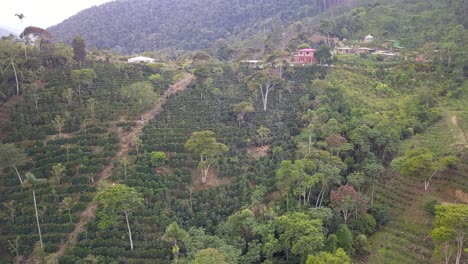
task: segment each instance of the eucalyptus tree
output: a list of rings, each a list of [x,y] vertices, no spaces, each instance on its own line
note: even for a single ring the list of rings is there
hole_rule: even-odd
[[[34,174],[27,172],[25,175],[25,179],[22,184],[23,189],[24,188],[31,188],[32,191],[34,204],[36,220],[40,242],[40,246],[43,247],[42,235],[39,220],[39,216],[37,204],[35,191],[37,187],[46,183],[47,183],[47,179],[40,179],[36,178]]]
[[[185,148],[189,151],[199,156],[200,157],[200,161],[197,167],[202,170],[203,174],[202,179],[202,183],[205,183],[210,167],[216,162],[216,158],[224,153],[228,151],[229,148],[225,145],[221,143],[217,142],[217,140],[214,136],[214,132],[208,130],[204,130],[206,131],[193,132],[190,137],[185,144]]]
[[[23,180],[18,170],[18,166],[22,166],[28,162],[28,158],[26,154],[22,149],[18,148],[13,144],[12,143],[9,143],[5,144],[0,144],[0,168],[3,169],[10,167],[12,167],[15,171],[21,184],[23,184]]]
[[[57,131],[59,134],[60,139],[62,136],[62,130],[65,124],[65,120],[59,115],[56,115],[54,119],[51,122],[53,126]]]
[[[255,110],[255,109],[252,102],[250,101],[243,101],[233,106],[233,110],[236,114],[237,112],[237,119],[239,128],[244,121],[244,118],[247,113],[254,112]]]
[[[267,70],[257,71],[248,77],[247,78],[247,85],[251,91],[260,90],[263,106],[263,111],[267,111],[268,96],[270,92],[271,92],[281,85],[283,81],[280,76],[271,72],[268,68]]]
[[[143,196],[135,189],[122,184],[116,184],[111,186],[106,187],[97,194],[94,199],[100,205],[100,209],[98,213],[99,220],[98,227],[99,229],[104,230],[109,227],[117,225],[121,219],[123,213],[125,217],[127,227],[131,250],[134,250],[131,228],[129,220],[129,214],[143,204]]]
[[[441,157],[435,157],[433,152],[426,148],[419,148],[407,151],[402,157],[397,158],[392,161],[392,167],[397,170],[403,175],[409,177],[413,177],[424,180],[424,190],[427,191],[429,187],[430,182],[434,176],[438,171],[442,171],[446,169],[451,166],[454,166],[459,163],[459,159],[455,156],[449,155]]]
[[[70,223],[72,223],[72,219],[71,210],[76,203],[76,201],[74,201],[72,197],[65,197],[60,205],[60,209],[63,210],[67,210],[69,218]]]
[[[77,86],[78,90],[78,94],[81,95],[81,91],[82,85],[90,86],[97,77],[96,73],[91,69],[81,69],[77,70],[72,70],[71,74],[72,82]]]
[[[464,204],[445,204],[436,206],[436,212],[434,224],[434,228],[432,231],[432,237],[436,245],[436,249],[444,259],[445,263],[454,263],[459,264],[463,262],[462,256],[464,250],[466,253],[466,245],[464,248],[463,244],[467,241],[468,231],[468,205]],[[451,262],[451,257],[453,253],[455,256],[455,262]]]

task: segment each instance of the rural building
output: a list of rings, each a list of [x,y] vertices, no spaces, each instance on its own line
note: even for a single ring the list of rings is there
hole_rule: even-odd
[[[139,56],[137,57],[136,57],[128,59],[128,63],[154,63],[155,61],[155,59],[147,57]]]
[[[375,52],[375,49],[373,49],[365,47],[360,47],[356,49],[355,52],[355,53],[360,54],[369,54]]]
[[[306,49],[302,49],[298,50],[296,56],[295,54],[292,63],[295,64],[313,64],[317,63],[316,59],[314,57],[315,49],[308,48]]]
[[[351,54],[355,52],[355,49],[347,46],[345,47],[339,47],[336,49],[338,54]]]
[[[370,35],[365,36],[364,39],[364,43],[369,43],[373,42],[374,38],[374,37],[369,34]]]
[[[263,68],[263,65],[261,65],[259,60],[242,60],[240,61],[241,65],[248,66],[248,67],[256,69],[257,68],[261,68],[259,69]]]

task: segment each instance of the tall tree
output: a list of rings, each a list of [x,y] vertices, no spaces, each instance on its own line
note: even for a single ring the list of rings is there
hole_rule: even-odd
[[[101,205],[101,209],[98,214],[100,218],[98,225],[99,228],[103,230],[111,226],[117,225],[122,216],[122,211],[124,214],[127,226],[131,250],[134,249],[133,245],[132,234],[129,219],[129,213],[138,208],[143,202],[142,195],[133,188],[122,184],[115,184],[104,189],[97,194],[94,199],[96,201]]]
[[[8,144],[0,144],[0,169],[4,169],[8,167],[13,167],[16,173],[21,184],[23,183],[23,181],[17,167],[26,164],[28,160],[26,153],[21,149],[16,147],[15,145],[11,143],[6,143]]]
[[[69,218],[70,223],[73,223],[72,220],[71,210],[76,203],[76,201],[74,201],[72,197],[65,197],[60,205],[60,209],[63,210],[67,210]]]
[[[303,213],[296,213],[287,214],[279,217],[276,220],[278,227],[279,240],[283,248],[286,252],[286,257],[288,261],[289,252],[301,257],[301,264],[309,254],[313,254],[318,252],[324,247],[324,237],[322,225],[322,221],[318,219],[310,219],[310,217]]]
[[[65,120],[59,115],[56,115],[54,119],[52,120],[52,124],[55,129],[56,129],[59,134],[60,139],[62,136],[62,130],[65,124]]]
[[[46,183],[47,183],[47,180],[43,179],[39,179],[35,177],[32,173],[28,172],[25,176],[26,178],[22,185],[22,187],[27,188],[31,188],[32,190],[34,204],[36,220],[40,242],[40,246],[43,247],[42,235],[39,220],[39,215],[38,211],[37,206],[35,191],[37,187]]]
[[[86,46],[84,41],[81,36],[80,37],[79,35],[75,37],[72,42],[73,52],[73,59],[79,64],[80,68],[85,59],[86,57]]]
[[[82,85],[90,86],[97,77],[96,73],[91,69],[82,69],[78,70],[72,70],[71,74],[72,82],[76,85],[78,86],[78,94],[81,95],[81,89]]]
[[[342,214],[345,224],[347,224],[347,221],[354,212],[357,216],[358,211],[365,211],[366,207],[366,202],[356,190],[350,185],[340,186],[337,190],[331,192],[330,199],[331,197],[331,204],[334,209]]]
[[[202,179],[202,183],[205,183],[210,167],[216,162],[216,158],[222,154],[228,151],[228,147],[223,144],[218,142],[214,136],[214,132],[207,130],[205,131],[193,132],[190,137],[185,144],[185,148],[189,151],[199,156],[200,160],[198,167],[202,170],[203,174]]]
[[[455,253],[455,264],[461,264],[464,249],[463,244],[467,240],[468,230],[468,205],[464,204],[446,204],[444,205],[436,205],[436,213],[433,232],[432,230],[432,236],[436,244],[436,248],[444,258],[445,263],[451,263],[451,254]]]
[[[331,50],[329,46],[325,45],[320,45],[322,46],[318,47],[314,54],[314,58],[322,65],[331,63],[332,54],[331,54],[330,50]]]
[[[404,176],[413,177],[424,180],[424,190],[427,191],[429,187],[430,182],[434,176],[437,172],[445,170],[449,167],[458,164],[459,160],[457,157],[450,155],[438,158],[434,156],[433,152],[426,148],[420,148],[416,149],[413,149],[406,152],[403,157],[400,157],[392,161],[392,167],[400,171]]]
[[[218,250],[213,248],[207,248],[199,251],[195,256],[194,260],[191,264],[203,264],[214,263],[224,264],[228,263],[226,262],[224,254]]]
[[[270,137],[270,129],[267,127],[263,125],[261,125],[257,131],[256,131],[258,139],[259,140],[262,147],[269,141]]]
[[[305,159],[301,159],[294,162],[287,160],[281,161],[281,165],[277,172],[277,188],[286,195],[287,199],[287,206],[289,210],[289,197],[290,193],[297,197],[298,197],[298,204],[304,206],[310,203],[310,198],[313,186],[317,184],[320,180],[320,175],[314,173],[316,168],[316,164],[311,160]]]
[[[178,243],[181,242],[185,241],[188,237],[188,232],[183,229],[175,222],[172,222],[166,229],[165,233],[162,238],[166,241],[172,243],[173,243],[172,250],[175,263],[178,263],[179,250],[179,246]]]
[[[255,110],[252,102],[250,101],[244,101],[240,103],[233,106],[233,110],[236,114],[237,112],[237,119],[239,128],[244,121],[244,118],[246,114],[247,113],[254,112]]]
[[[56,188],[58,188],[61,184],[61,179],[65,170],[65,168],[61,163],[57,163],[52,166],[52,171],[51,169],[52,176],[49,180],[49,184],[50,183],[52,187],[52,191],[54,195],[55,200],[58,204],[59,200],[59,199]]]
[[[257,71],[253,74],[247,77],[247,85],[251,91],[255,91],[259,89],[261,94],[263,105],[263,111],[267,111],[268,96],[270,92],[271,92],[275,89],[280,86],[283,81],[280,77],[273,73],[268,70],[263,70],[261,71]]]
[[[21,31],[23,31],[23,20],[25,17],[23,13],[19,14],[14,14],[19,18],[21,25]],[[23,45],[24,49],[25,58],[28,59],[27,54],[26,46],[26,42],[24,38],[24,35],[20,36],[22,38],[24,46]]]

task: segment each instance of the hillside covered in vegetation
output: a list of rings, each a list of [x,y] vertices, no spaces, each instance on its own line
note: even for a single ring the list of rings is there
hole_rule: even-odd
[[[262,20],[275,11],[274,25],[286,19],[291,26],[273,26],[265,31],[253,21],[239,22],[238,35],[246,35],[245,40],[214,45],[178,32],[181,45],[192,43],[200,46],[183,46],[190,49],[211,48],[182,53],[170,60],[147,64],[128,64],[126,58],[110,52],[85,48],[92,40],[73,35],[73,45],[51,42],[49,32],[34,28],[35,40],[25,43],[12,37],[0,38],[0,263],[300,263],[313,264],[346,263],[464,263],[468,258],[465,239],[468,234],[468,169],[467,140],[468,134],[467,31],[461,8],[464,1],[376,1],[364,1],[355,8],[328,10],[325,16],[302,17],[301,0],[291,4],[291,11],[278,2],[237,1],[238,7],[250,6]],[[292,50],[315,47],[315,64],[294,64]],[[78,16],[130,4],[134,1],[117,1],[82,12]],[[341,1],[314,1],[309,4],[321,13]],[[240,61],[249,56],[257,56],[254,65]],[[388,28],[388,21],[399,14],[394,28]],[[363,44],[362,36],[374,34],[373,40]],[[260,3],[270,14],[260,17]],[[212,6],[229,6],[227,2],[215,1]],[[428,25],[428,16],[437,21],[437,26]],[[209,24],[210,16],[205,15],[200,21]]]
[[[307,17],[314,16],[330,8],[355,2],[350,0],[279,1],[261,1],[241,0],[231,1],[213,0],[155,1],[127,0],[123,1],[115,1],[85,10],[57,25],[50,28],[50,32],[59,40],[70,42],[75,35],[80,35],[85,39],[89,46],[101,49],[108,48],[127,53],[135,53],[166,48],[195,50],[210,47],[219,39],[242,39],[262,31],[270,31],[275,23],[287,25]],[[275,17],[280,22],[273,22]]]

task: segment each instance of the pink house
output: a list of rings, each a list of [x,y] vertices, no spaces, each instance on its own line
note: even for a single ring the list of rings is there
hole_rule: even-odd
[[[302,49],[298,50],[297,54],[295,55],[294,56],[292,63],[297,64],[313,64],[317,63],[316,59],[314,57],[315,49],[307,48],[309,49]]]

